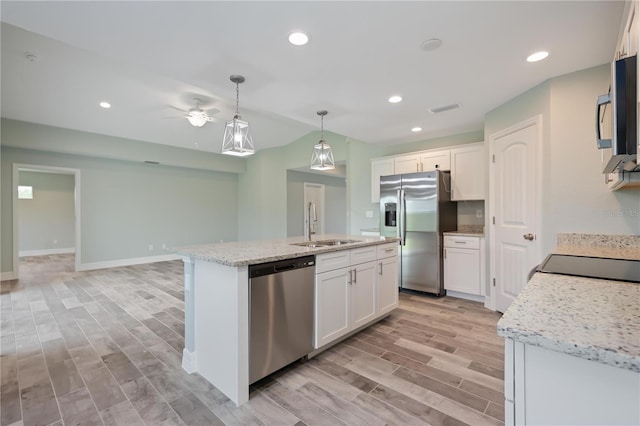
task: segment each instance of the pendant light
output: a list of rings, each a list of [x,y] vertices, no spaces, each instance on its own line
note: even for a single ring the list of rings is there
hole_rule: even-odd
[[[328,114],[327,110],[323,110],[316,113],[321,117],[321,140],[314,147],[311,159],[311,169],[323,171],[328,170],[335,169],[334,159],[330,145],[325,142],[324,137],[324,129],[323,124],[324,116]]]
[[[249,129],[249,123],[245,121],[241,120],[238,107],[239,103],[239,84],[244,82],[245,78],[240,75],[231,75],[230,80],[236,84],[236,112],[232,120],[228,121],[225,126],[225,130],[222,147],[222,154],[238,156],[247,156],[255,153],[254,147]]]

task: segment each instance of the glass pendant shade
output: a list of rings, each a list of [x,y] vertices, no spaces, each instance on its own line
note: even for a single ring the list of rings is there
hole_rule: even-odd
[[[238,156],[246,156],[254,154],[255,151],[250,131],[248,122],[241,120],[239,113],[239,84],[245,82],[245,77],[238,75],[231,75],[230,80],[236,84],[236,113],[232,120],[226,122],[221,153],[224,154]]]
[[[310,169],[322,171],[334,169],[335,167],[334,159],[330,145],[323,140],[322,140],[317,144],[315,145],[312,155]]]
[[[222,149],[222,153],[225,154],[237,156],[246,156],[254,154],[255,151],[250,131],[248,122],[241,120],[237,114],[234,118],[226,123]]]
[[[310,169],[315,170],[323,171],[335,169],[335,165],[333,156],[331,146],[324,141],[324,129],[323,124],[324,116],[328,114],[328,112],[323,110],[316,113],[321,117],[321,139],[318,144],[314,145],[314,149],[312,153]]]

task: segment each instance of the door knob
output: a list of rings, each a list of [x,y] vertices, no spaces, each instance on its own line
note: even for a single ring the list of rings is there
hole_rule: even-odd
[[[534,238],[535,238],[533,234],[529,233],[524,235],[523,234],[523,238],[530,241],[534,240]]]

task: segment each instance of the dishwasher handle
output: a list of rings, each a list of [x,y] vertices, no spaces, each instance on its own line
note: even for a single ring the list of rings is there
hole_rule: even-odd
[[[277,273],[290,270],[296,269],[296,265],[294,264],[287,264],[285,265],[275,265],[274,268],[274,272]]]

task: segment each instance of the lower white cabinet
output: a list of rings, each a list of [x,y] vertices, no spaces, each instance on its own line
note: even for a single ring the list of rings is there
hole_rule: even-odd
[[[505,425],[636,425],[640,424],[640,373],[630,370],[616,367],[512,340],[507,338],[505,344]]]
[[[398,272],[397,243],[392,243],[317,255],[316,260],[315,303],[315,349],[320,348],[388,313],[398,305]],[[332,265],[344,265],[344,259],[338,263],[337,259],[348,256],[350,266],[327,270]]]
[[[481,243],[484,239],[479,237],[459,236],[448,236],[444,235],[444,286],[445,290],[453,291],[471,295],[480,296],[484,294],[484,290],[482,284],[482,247]]]

